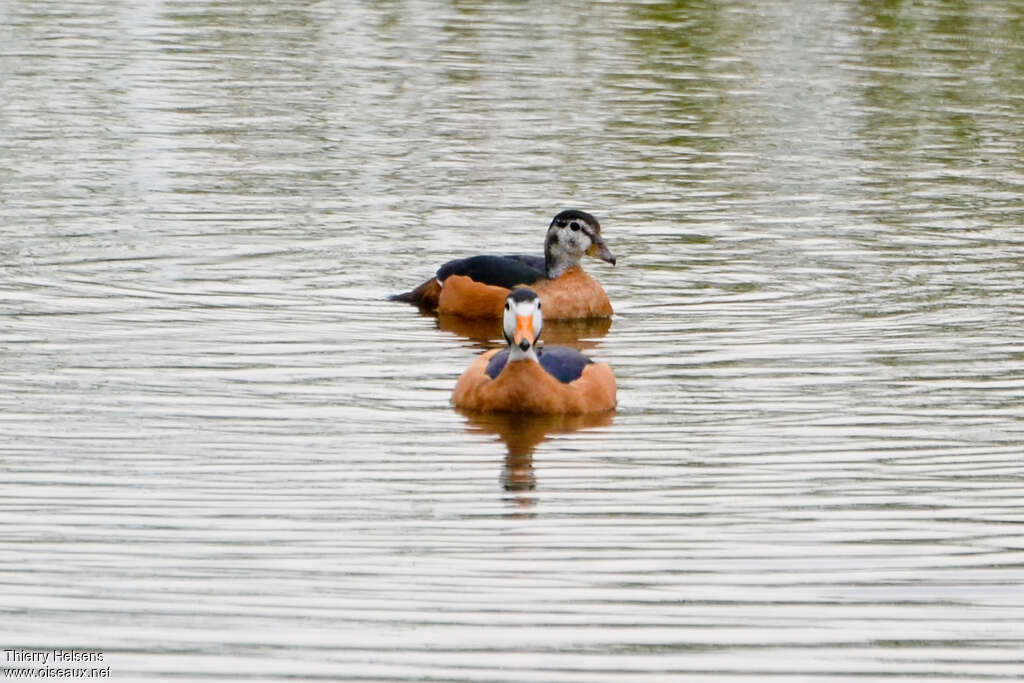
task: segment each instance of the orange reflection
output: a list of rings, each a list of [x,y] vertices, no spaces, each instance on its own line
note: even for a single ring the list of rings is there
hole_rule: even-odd
[[[526,494],[536,488],[536,479],[533,466],[533,451],[552,434],[566,434],[582,429],[611,425],[615,411],[577,415],[536,415],[505,413],[482,413],[455,408],[467,419],[467,431],[497,435],[506,445],[507,453],[501,477],[503,488],[508,492],[516,494],[514,500],[521,507],[532,506],[535,501]]]

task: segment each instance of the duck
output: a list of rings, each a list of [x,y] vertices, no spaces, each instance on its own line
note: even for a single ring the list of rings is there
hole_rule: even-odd
[[[422,309],[469,318],[501,319],[503,315],[503,307],[509,292],[518,287],[531,287],[543,301],[548,319],[583,319],[612,317],[613,309],[607,295],[599,282],[584,271],[580,263],[583,254],[595,257],[614,265],[617,260],[601,237],[601,226],[592,214],[576,209],[567,209],[555,215],[546,232],[544,257],[529,255],[480,255],[451,260],[442,265],[433,277],[411,291],[391,296],[391,300],[415,304]]]
[[[490,350],[479,356],[459,377],[452,394],[452,403],[458,408],[472,411],[545,414],[575,414],[594,413],[612,410],[616,405],[617,386],[613,371],[607,363],[596,363],[587,356],[569,347],[548,345],[538,349],[537,341],[543,328],[542,298],[530,288],[517,288],[506,297],[503,309],[502,331],[507,344],[505,348]]]

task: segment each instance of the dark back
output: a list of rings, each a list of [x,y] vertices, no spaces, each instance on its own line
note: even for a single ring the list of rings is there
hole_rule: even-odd
[[[481,255],[449,261],[439,268],[436,275],[437,279],[442,282],[452,275],[464,275],[479,283],[512,289],[516,285],[529,285],[544,276],[543,259],[524,255],[520,256],[507,256]],[[540,268],[534,267],[539,264]]]

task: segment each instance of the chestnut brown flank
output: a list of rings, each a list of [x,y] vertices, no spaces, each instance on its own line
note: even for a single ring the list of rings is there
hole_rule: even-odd
[[[494,380],[485,373],[488,362],[500,349],[494,349],[478,357],[460,377],[453,392],[452,401],[457,407],[482,411],[551,414],[556,413],[575,414],[608,411],[616,406],[616,383],[610,366],[605,363],[594,363],[587,365],[578,379],[566,384],[549,374],[534,360],[510,361]]]
[[[570,268],[555,280],[541,279],[530,285],[541,298],[545,319],[571,319],[609,317],[613,312],[609,299],[600,284],[578,265]],[[469,318],[500,318],[509,289],[479,283],[465,276],[454,275],[447,278],[441,287],[437,305],[439,312],[456,314]]]

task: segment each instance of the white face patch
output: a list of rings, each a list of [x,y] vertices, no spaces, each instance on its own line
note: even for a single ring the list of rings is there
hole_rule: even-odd
[[[511,345],[516,325],[516,314],[513,301],[507,298],[503,315],[503,333],[506,340]]]
[[[512,305],[506,307],[503,314],[503,327],[506,337],[510,338],[514,335],[518,316],[532,316],[533,328],[535,336],[539,336],[542,325],[543,318],[539,299],[532,300],[519,302],[511,301],[506,301]]]
[[[503,313],[503,332],[506,340],[510,346],[510,360],[521,360],[527,358],[537,359],[534,345],[541,332],[543,324],[543,316],[539,299],[532,299],[524,301],[515,301],[510,298],[506,300],[506,307]],[[520,316],[532,317],[533,336],[530,347],[525,352],[513,342],[517,326],[517,319]]]

